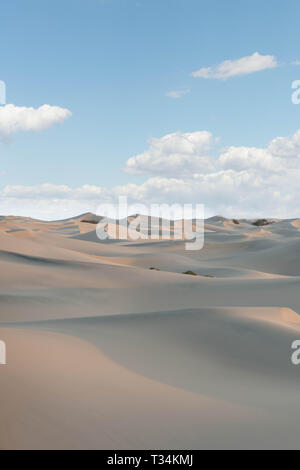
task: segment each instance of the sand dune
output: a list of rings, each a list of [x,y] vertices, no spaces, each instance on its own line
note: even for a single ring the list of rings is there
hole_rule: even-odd
[[[297,432],[300,415],[299,371],[291,362],[291,343],[300,337],[300,256],[299,220],[279,220],[265,226],[255,226],[252,219],[235,221],[218,216],[205,220],[205,247],[199,251],[184,250],[184,240],[109,240],[101,243],[96,235],[94,222],[100,219],[90,213],[64,221],[42,222],[27,218],[0,217],[0,338],[7,344],[7,365],[0,367],[0,447],[6,449],[25,448],[125,448],[299,448]],[[196,275],[182,274],[192,270]]]

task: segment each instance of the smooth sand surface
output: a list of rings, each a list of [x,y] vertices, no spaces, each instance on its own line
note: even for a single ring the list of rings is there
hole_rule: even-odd
[[[95,225],[81,220],[97,220],[92,213],[64,221],[42,222],[27,218],[0,217],[0,339],[6,341],[7,365],[0,365],[0,449],[154,449],[299,448],[300,400],[299,396],[300,368],[291,363],[291,343],[300,337],[300,249],[299,220],[279,220],[262,227],[253,226],[251,221],[244,220],[237,224],[220,216],[207,219],[205,225],[205,247],[199,251],[186,251],[182,240],[111,240],[101,243],[95,235]],[[193,271],[196,275],[186,275],[184,271]]]

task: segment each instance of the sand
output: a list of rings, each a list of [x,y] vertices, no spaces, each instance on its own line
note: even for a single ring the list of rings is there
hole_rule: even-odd
[[[117,240],[100,242],[95,233],[95,225],[81,220],[93,219],[93,213],[64,221],[44,222],[18,217],[2,217],[0,221],[0,339],[6,342],[8,364],[0,366],[0,449],[214,449],[299,448],[298,430],[300,417],[299,368],[291,363],[291,343],[300,337],[300,249],[299,220],[279,220],[267,226],[257,227],[245,219],[236,225],[232,220],[216,217],[206,220],[204,250],[186,252],[183,241]],[[181,273],[191,270],[198,275],[194,276]]]

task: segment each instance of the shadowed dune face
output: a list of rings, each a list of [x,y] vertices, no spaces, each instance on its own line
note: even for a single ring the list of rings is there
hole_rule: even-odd
[[[279,220],[267,225],[252,225],[255,221],[225,219],[219,216],[205,220],[205,246],[200,252],[184,250],[184,240],[112,240],[101,242],[95,232],[96,215],[85,214],[79,217],[63,221],[43,222],[27,218],[2,217],[0,221],[0,337],[7,345],[7,365],[0,367],[0,448],[10,448],[298,448],[297,430],[300,418],[299,369],[291,363],[291,343],[300,337],[300,247],[299,220]]]

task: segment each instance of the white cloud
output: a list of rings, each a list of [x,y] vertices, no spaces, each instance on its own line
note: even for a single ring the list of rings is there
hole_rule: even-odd
[[[272,140],[266,148],[246,147],[230,147],[222,151],[219,157],[218,162],[222,168],[229,168],[237,170],[255,170],[270,175],[273,173],[284,173],[289,169],[300,169],[300,129],[291,136],[287,137],[278,137]]]
[[[116,202],[119,195],[127,195],[129,203],[204,203],[206,210],[206,216],[221,214],[228,217],[299,217],[300,185],[300,130],[289,137],[277,137],[265,148],[231,146],[214,157],[204,156],[210,163],[210,168],[206,164],[204,170],[196,171],[191,161],[209,149],[213,140],[212,135],[206,131],[185,134],[179,133],[169,134],[159,139],[152,139],[147,155],[152,157],[146,163],[143,159],[134,161],[135,169],[146,170],[156,175],[139,184],[131,183],[110,188],[106,187],[88,185],[72,188],[66,185],[45,184],[33,186],[7,186],[0,190],[1,214],[26,215],[49,220],[69,217],[88,211],[96,212],[99,205],[105,202]],[[171,167],[169,158],[173,159],[175,155],[180,157],[176,171],[167,172]],[[182,161],[188,155],[186,170],[180,173],[179,168],[183,168]],[[157,154],[163,161],[156,162]],[[158,172],[158,168],[166,170]]]
[[[144,153],[131,157],[126,163],[125,172],[133,174],[165,174],[169,176],[183,175],[201,171],[202,172],[212,171],[213,165],[207,154],[213,142],[212,134],[207,131],[197,131],[199,132],[185,133],[177,132],[165,135],[161,138],[151,138],[149,148]]]
[[[272,140],[268,148],[271,153],[276,156],[283,157],[283,158],[296,159],[299,163],[300,155],[300,128],[294,135],[287,137],[278,137]]]
[[[19,185],[6,185],[0,192],[1,215],[17,215],[28,216],[45,220],[52,220],[61,219],[81,214],[85,212],[96,211],[100,203],[104,201],[110,202],[112,199],[113,191],[99,186],[85,185],[76,188],[72,188],[66,185],[44,184],[31,186]]]
[[[204,67],[192,73],[192,76],[196,78],[217,79],[226,79],[230,77],[249,74],[267,69],[276,68],[278,64],[275,56],[269,55],[262,55],[256,52],[250,56],[243,57],[239,59],[235,60],[226,60],[222,62],[214,67]]]
[[[275,172],[282,171],[284,167],[280,158],[272,155],[267,149],[263,149],[247,147],[230,147],[222,152],[218,160],[222,167],[226,169],[233,169],[239,171],[253,169],[269,172]]]
[[[4,106],[0,106],[0,137],[7,139],[13,134],[20,130],[25,131],[38,131],[46,129],[57,123],[62,123],[73,114],[68,109],[57,106],[52,106],[45,104],[38,108],[28,107],[21,107],[10,104]]]
[[[182,89],[172,90],[166,93],[166,96],[174,99],[178,99],[185,95],[189,94],[191,89],[185,88]]]

